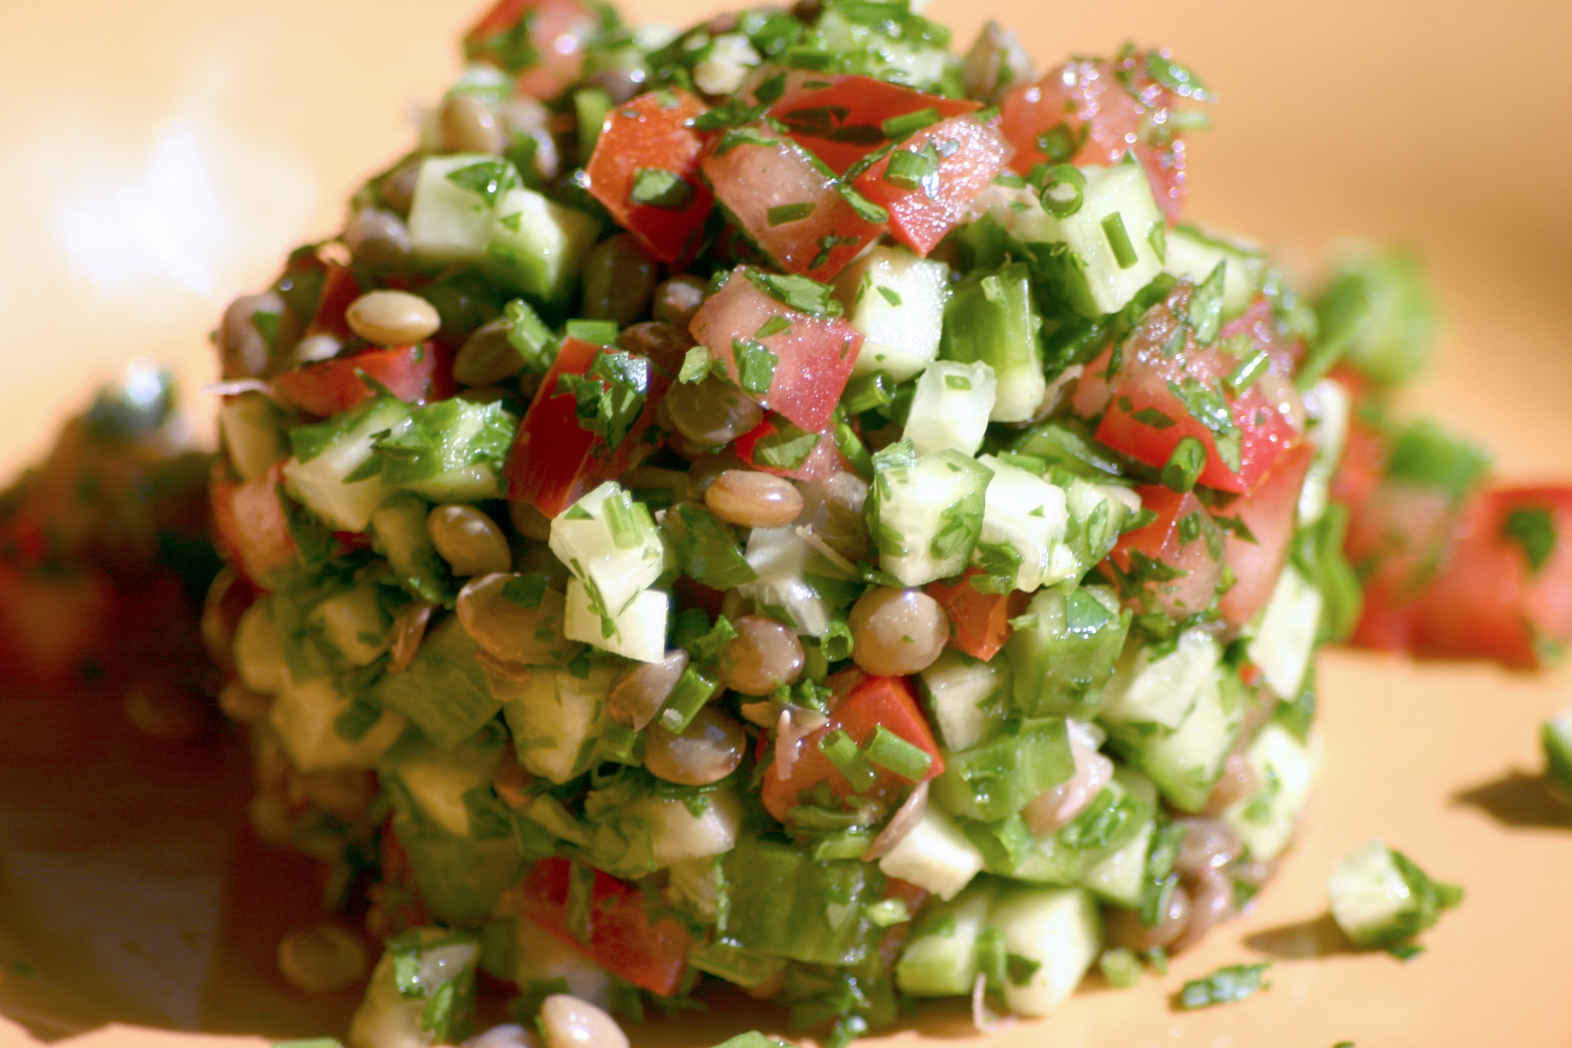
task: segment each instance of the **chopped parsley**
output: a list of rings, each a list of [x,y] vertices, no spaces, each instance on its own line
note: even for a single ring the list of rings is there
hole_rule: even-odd
[[[1269,986],[1266,976],[1271,967],[1269,963],[1227,965],[1202,978],[1186,982],[1178,994],[1179,1006],[1187,1010],[1240,1001]]]
[[[1541,507],[1527,507],[1514,510],[1507,517],[1502,526],[1502,537],[1516,543],[1522,551],[1532,574],[1539,574],[1557,546],[1558,532],[1548,510]]]
[[[692,200],[692,186],[680,176],[671,171],[658,168],[641,168],[636,171],[630,190],[630,199],[636,204],[668,210],[681,210]]]

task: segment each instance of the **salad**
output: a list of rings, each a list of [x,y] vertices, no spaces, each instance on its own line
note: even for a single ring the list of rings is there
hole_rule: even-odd
[[[465,71],[424,122],[416,149],[361,185],[337,236],[296,250],[270,287],[232,303],[219,326],[221,459],[210,488],[215,534],[231,570],[222,589],[234,676],[224,709],[253,730],[258,832],[323,859],[325,899],[386,943],[350,1037],[359,1044],[429,1044],[465,1035],[482,972],[524,1016],[574,1013],[578,1003],[679,1006],[718,980],[788,1008],[793,1024],[838,1044],[894,1021],[907,1000],[951,996],[1029,1016],[1054,1010],[1097,964],[1113,978],[1189,946],[1250,901],[1288,849],[1316,769],[1314,648],[1355,631],[1367,643],[1534,663],[1571,632],[1572,557],[1555,539],[1572,506],[1559,492],[1477,493],[1484,460],[1433,426],[1385,422],[1379,394],[1414,363],[1428,310],[1410,267],[1395,254],[1356,258],[1313,303],[1256,246],[1186,219],[1187,137],[1207,124],[1205,83],[1166,52],[1133,48],[1036,70],[1013,35],[991,23],[965,53],[902,0],[836,0],[724,14],[679,34],[627,27],[612,10],[574,0],[502,0],[464,36]],[[355,941],[326,935],[285,941],[280,964],[300,986],[341,986],[362,964]],[[1480,548],[1521,586],[1463,599]],[[1458,607],[1504,616],[1500,643],[1482,640]],[[1374,942],[1394,915],[1369,906],[1352,917]],[[1385,859],[1353,868],[1353,890],[1398,868]]]

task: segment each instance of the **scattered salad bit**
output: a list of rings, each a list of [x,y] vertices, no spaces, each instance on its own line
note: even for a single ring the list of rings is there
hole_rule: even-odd
[[[1405,961],[1420,952],[1413,939],[1437,922],[1442,911],[1460,903],[1464,890],[1455,885],[1434,881],[1406,855],[1375,840],[1343,857],[1329,882],[1332,914],[1339,927],[1357,947],[1387,949]]]
[[[1271,984],[1265,979],[1272,965],[1266,963],[1228,965],[1198,979],[1186,981],[1178,995],[1178,1004],[1185,1009],[1194,1009],[1244,1000],[1259,990],[1267,989]]]
[[[1541,743],[1546,762],[1547,773],[1553,792],[1572,803],[1572,709],[1542,724]]]

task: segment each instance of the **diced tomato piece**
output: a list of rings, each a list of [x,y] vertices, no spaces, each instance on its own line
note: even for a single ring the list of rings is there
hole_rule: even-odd
[[[313,319],[307,330],[308,334],[327,333],[343,341],[347,341],[356,337],[347,322],[347,309],[361,294],[360,285],[352,270],[344,266],[329,264],[325,266],[322,287]]]
[[[1137,488],[1144,508],[1157,514],[1152,523],[1123,535],[1108,559],[1128,581],[1120,587],[1127,602],[1142,611],[1161,610],[1176,619],[1199,612],[1210,606],[1222,573],[1222,544],[1215,524],[1193,492],[1180,494],[1161,486]]]
[[[738,457],[754,469],[795,480],[820,480],[849,467],[839,449],[831,432],[820,433],[818,443],[797,468],[786,468],[765,463],[756,456],[760,443],[781,433],[777,420],[766,417],[758,426],[737,438],[733,445]]]
[[[1097,440],[1153,467],[1163,467],[1181,440],[1192,436],[1204,446],[1208,457],[1198,483],[1228,492],[1244,493],[1253,489],[1288,449],[1299,443],[1303,430],[1303,406],[1289,382],[1269,369],[1239,395],[1230,394],[1224,382],[1240,362],[1219,344],[1199,347],[1183,317],[1194,288],[1182,282],[1164,302],[1150,309],[1121,347],[1119,365],[1107,389],[1109,399],[1095,434]],[[1073,401],[1077,412],[1092,406],[1113,354],[1111,347],[1090,364]],[[1218,450],[1220,438],[1237,445],[1237,466]]]
[[[907,678],[867,676],[856,670],[834,676],[827,681],[838,697],[826,725],[796,741],[793,754],[778,753],[766,769],[762,784],[762,800],[767,810],[785,824],[800,794],[823,782],[840,798],[850,795],[851,786],[818,747],[819,740],[834,731],[842,731],[860,746],[866,742],[880,725],[928,753],[933,760],[922,781],[930,780],[943,772],[944,761]],[[872,790],[891,789],[898,784],[916,784],[886,771]]]
[[[619,225],[635,235],[655,259],[670,263],[692,255],[714,198],[699,174],[699,161],[708,137],[689,127],[691,120],[706,111],[705,105],[693,95],[675,88],[643,94],[611,110],[586,169],[588,190],[605,206]],[[667,172],[680,178],[686,187],[686,201],[669,207],[638,203],[631,196],[640,171]]]
[[[363,379],[369,379],[399,399],[413,402],[444,398],[452,394],[451,371],[444,351],[433,342],[421,345],[370,350],[313,364],[279,375],[273,383],[282,397],[306,412],[322,417],[329,417],[351,410],[376,394],[376,390]]]
[[[464,36],[465,53],[471,60],[488,62],[517,74],[517,85],[523,93],[542,99],[551,99],[577,78],[583,63],[583,45],[597,25],[596,13],[578,0],[499,0]]]
[[[1350,639],[1354,645],[1385,650],[1412,650],[1416,644],[1420,606],[1437,568],[1445,562],[1458,511],[1446,491],[1384,480],[1374,486],[1365,499],[1350,506],[1350,519],[1344,549],[1350,563],[1359,574],[1365,590],[1361,616]]]
[[[984,574],[979,568],[968,568],[962,578],[954,583],[932,582],[925,587],[925,592],[939,603],[949,617],[951,627],[949,645],[975,658],[988,662],[1002,648],[1010,633],[1009,619],[1016,613],[1014,593],[984,593],[973,586],[970,579]]]
[[[564,340],[521,423],[508,461],[509,499],[529,502],[549,518],[555,516],[601,482],[618,477],[655,449],[655,435],[652,430],[658,403],[669,384],[669,377],[659,365],[651,369],[651,380],[643,410],[617,447],[607,449],[597,435],[579,425],[576,397],[557,388],[561,374],[586,374],[603,347],[572,337]]]
[[[588,910],[588,934],[584,940],[575,937],[567,922],[567,904],[572,874],[571,863],[565,859],[538,860],[519,887],[504,898],[523,915],[612,974],[642,988],[664,996],[674,995],[681,983],[693,939],[681,922],[668,916],[652,922],[638,888],[596,870]]]
[[[298,550],[289,529],[284,508],[278,497],[278,488],[282,481],[283,462],[278,462],[266,474],[251,481],[235,481],[224,478],[216,468],[209,488],[215,541],[227,561],[236,566],[247,580],[265,589],[275,571],[292,566],[297,560]]]
[[[1271,301],[1263,294],[1257,296],[1242,314],[1230,321],[1221,328],[1220,339],[1225,344],[1236,336],[1247,335],[1256,347],[1267,352],[1272,370],[1284,378],[1292,379],[1307,351],[1303,339],[1288,336],[1278,327]]]
[[[1235,575],[1234,583],[1220,600],[1220,613],[1228,624],[1239,628],[1266,605],[1287,560],[1299,495],[1316,449],[1306,441],[1285,454],[1256,488],[1223,510],[1214,511],[1214,518],[1229,518],[1239,521],[1249,532],[1248,539],[1236,530],[1225,530],[1224,559]]]
[[[1516,668],[1541,668],[1550,654],[1572,641],[1572,487],[1493,488],[1476,496],[1462,512],[1448,559],[1421,601],[1416,648],[1420,654],[1443,657],[1487,657]]]
[[[966,219],[971,201],[1003,170],[1012,150],[996,126],[963,116],[947,119],[913,134],[891,156],[880,160],[855,180],[856,189],[874,203],[885,207],[890,215],[889,229],[894,238],[925,257],[954,226]],[[894,183],[887,178],[892,158],[904,152],[937,160],[937,171],[915,185]]]
[[[1001,101],[1001,128],[1016,149],[1012,164],[1019,173],[1028,173],[1036,164],[1070,162],[1080,165],[1114,165],[1132,150],[1146,171],[1158,204],[1171,222],[1176,221],[1182,208],[1186,170],[1186,147],[1167,117],[1180,100],[1177,94],[1155,81],[1147,70],[1145,53],[1136,53],[1114,62],[1077,58],[1047,73],[1040,80],[1012,86]],[[1156,128],[1166,132],[1164,145],[1148,141]]]
[[[1390,441],[1387,434],[1363,418],[1359,407],[1364,394],[1365,382],[1344,368],[1336,368],[1329,376],[1347,389],[1353,409],[1350,415],[1348,429],[1341,457],[1330,487],[1330,498],[1345,503],[1356,510],[1368,499],[1381,480],[1390,450]]]
[[[881,235],[883,227],[860,216],[837,189],[836,180],[807,150],[763,125],[752,125],[720,137],[700,165],[718,200],[762,250],[786,270],[829,282],[869,243]]]
[[[124,630],[117,623],[114,585],[106,572],[91,567],[65,572],[44,572],[0,560],[0,676],[10,685],[22,681],[55,684],[66,683],[84,662],[100,652],[116,631]]]
[[[888,144],[889,136],[883,128],[885,121],[931,109],[942,119],[970,113],[980,108],[980,102],[923,93],[903,86],[860,75],[827,76],[810,74],[790,76],[787,88],[770,109],[770,116],[783,123],[794,140],[808,149],[837,173],[842,173],[873,150]]]
[[[740,342],[762,345],[774,359],[768,387],[761,392],[743,389],[758,402],[806,431],[820,432],[826,428],[852,370],[863,341],[862,333],[841,317],[811,315],[782,304],[753,282],[746,267],[737,267],[723,288],[707,299],[690,324],[693,337],[723,363],[731,380],[740,384],[736,347]]]

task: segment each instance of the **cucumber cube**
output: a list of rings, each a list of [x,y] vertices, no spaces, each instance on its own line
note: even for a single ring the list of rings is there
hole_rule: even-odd
[[[936,260],[923,259],[900,247],[876,246],[840,274],[835,283],[835,294],[845,307],[847,320],[864,334],[864,341],[853,369],[854,374],[882,371],[900,382],[919,374],[938,353],[949,274],[948,266]]]
[[[1355,945],[1363,947],[1385,947],[1401,945],[1435,923],[1441,910],[1457,903],[1462,891],[1454,886],[1436,883],[1405,855],[1379,841],[1372,841],[1344,857],[1330,878],[1328,887],[1333,919]]]
[[[546,303],[560,303],[575,286],[585,258],[599,234],[600,222],[589,214],[556,203],[530,189],[518,187],[503,194],[485,251],[487,272],[503,286]]]
[[[1135,836],[1093,864],[1082,877],[1081,884],[1099,897],[1116,905],[1134,909],[1140,906],[1147,880],[1146,861],[1156,829],[1155,820],[1144,825]]]
[[[986,822],[996,822],[1019,812],[1026,803],[1045,790],[1067,780],[1075,769],[1065,722],[1062,718],[1027,722],[1018,729],[963,751],[945,753],[946,769],[932,784],[931,798],[949,813]]]
[[[1109,724],[1111,737],[1132,765],[1150,778],[1172,806],[1186,812],[1202,811],[1241,729],[1244,713],[1241,687],[1231,673],[1218,669],[1204,682],[1187,715],[1177,727],[1170,730],[1149,722]]]
[[[987,923],[1003,935],[1005,951],[1037,965],[1023,981],[1007,979],[1003,990],[1006,1003],[1015,1013],[1028,1016],[1045,1016],[1070,996],[1100,953],[1102,941],[1102,927],[1098,908],[1090,893],[1078,888],[1007,888],[993,904]]]
[[[1065,487],[1069,520],[1065,545],[1077,556],[1076,572],[1083,573],[1104,559],[1117,542],[1125,522],[1141,510],[1140,496],[1128,488],[1075,478]]]
[[[358,411],[295,431],[295,455],[283,467],[284,484],[289,494],[339,531],[365,532],[373,513],[392,490],[378,472],[362,479],[349,480],[372,457],[378,437],[409,415],[411,406],[390,397],[378,397]],[[312,440],[309,450],[304,449],[300,436],[303,429],[311,431]]]
[[[903,992],[916,996],[948,996],[970,994],[978,972],[978,939],[984,929],[997,889],[995,883],[984,881],[973,884],[952,901],[939,903],[927,908],[903,951],[895,971],[896,982]]]
[[[1247,642],[1247,650],[1251,661],[1260,667],[1265,681],[1280,698],[1288,699],[1298,695],[1312,657],[1321,617],[1323,599],[1320,591],[1290,563],[1282,571],[1267,605],[1262,611]]]
[[[969,364],[951,361],[933,361],[917,380],[903,434],[922,455],[950,449],[971,456],[980,448],[996,397],[996,381],[992,367],[981,360]]]
[[[1012,671],[1014,708],[1028,716],[1095,712],[1101,697],[1101,691],[1123,649],[1131,621],[1130,613],[1121,609],[1116,595],[1107,587],[1091,586],[1064,593],[1056,589],[1037,592],[1026,609],[1025,623],[1013,631],[1004,650]]]
[[[879,868],[887,876],[909,881],[945,900],[953,899],[983,867],[984,857],[954,822],[930,805],[914,828],[879,860]]]
[[[779,610],[785,614],[784,620],[800,634],[821,638],[829,631],[835,611],[821,587],[809,581],[810,576],[834,579],[843,575],[842,569],[828,562],[818,550],[799,535],[793,526],[754,528],[749,535],[744,556],[756,576],[754,580],[736,587],[737,593],[761,606]]]
[[[1200,629],[1189,629],[1180,634],[1172,650],[1160,653],[1151,645],[1133,647],[1124,654],[1105,692],[1101,716],[1109,724],[1144,724],[1176,729],[1191,712],[1200,696],[1209,686],[1221,658],[1221,648],[1210,633]]]
[[[1254,795],[1230,806],[1222,815],[1238,834],[1252,860],[1271,862],[1288,846],[1300,814],[1308,798],[1317,763],[1312,743],[1302,742],[1286,729],[1275,723],[1267,723],[1247,749],[1245,756],[1259,785]]]
[[[568,639],[583,642],[609,652],[642,662],[659,662],[664,656],[670,596],[661,591],[651,589],[641,590],[617,615],[607,616],[601,612],[588,586],[576,579],[567,582],[564,634]]]
[[[1013,263],[993,272],[973,276],[955,287],[944,315],[942,353],[945,359],[964,362],[981,361],[991,365],[997,381],[997,393],[989,417],[994,422],[1027,422],[1039,412],[1047,392],[1039,334],[1042,324],[1032,292],[1030,273],[1024,263]]]
[[[391,619],[383,609],[376,589],[369,585],[359,585],[318,601],[306,615],[306,625],[324,644],[335,652],[341,664],[347,667],[365,666],[382,654],[390,643]]]
[[[347,738],[337,730],[338,719],[352,710],[352,700],[329,680],[322,678],[302,684],[288,683],[275,697],[268,714],[268,724],[280,742],[295,768],[304,772],[342,768],[370,768],[395,743],[406,728],[406,719],[397,712],[384,712],[356,739]]]
[[[488,154],[460,154],[427,158],[422,162],[411,204],[408,227],[413,255],[419,260],[439,264],[475,264],[484,260],[497,218],[497,206],[503,195],[518,185],[519,176],[510,162]]]
[[[504,697],[503,714],[514,742],[519,763],[528,772],[557,783],[565,782],[588,769],[596,743],[604,724],[604,701],[619,670],[615,664],[593,663],[582,678],[565,669],[532,671],[524,681],[499,683],[499,691]]]
[[[1018,563],[1012,589],[1029,592],[1079,575],[1077,560],[1064,544],[1069,522],[1066,494],[1063,489],[1026,470],[991,455],[982,455],[978,460],[994,473],[986,493],[980,541],[982,548],[999,547]]]
[[[1328,505],[1330,484],[1342,456],[1351,415],[1351,399],[1344,386],[1334,379],[1321,379],[1304,393],[1304,402],[1309,420],[1307,435],[1315,449],[1297,505],[1297,520],[1302,525],[1313,523],[1322,517]]]
[[[1568,711],[1543,723],[1541,731],[1541,742],[1552,787],[1568,798],[1572,800],[1572,711]]]
[[[1182,225],[1166,232],[1163,271],[1198,285],[1205,281],[1219,262],[1224,263],[1222,314],[1225,321],[1243,313],[1260,292],[1265,278],[1266,260],[1262,250],[1256,245],[1218,234],[1205,232],[1192,225]]]
[[[969,562],[982,527],[985,491],[992,475],[987,467],[954,450],[917,457],[910,444],[903,441],[884,449],[875,459],[875,477],[870,496],[870,520],[882,569],[907,586],[919,586],[938,579],[959,575]]]
[[[664,569],[665,549],[649,510],[614,481],[604,482],[551,520],[549,547],[583,585],[597,613],[612,618],[620,615],[639,593],[654,583]]]
[[[244,481],[254,481],[266,475],[273,465],[287,454],[283,430],[284,412],[272,399],[260,393],[251,392],[225,398],[219,410],[218,423],[223,445],[229,459]]]
[[[951,750],[965,750],[983,741],[1001,725],[1009,693],[1008,661],[1002,658],[985,663],[952,648],[946,648],[935,662],[920,673],[920,683],[930,715],[944,746]]]
[[[401,672],[385,674],[373,688],[373,699],[386,708],[402,712],[437,746],[451,748],[472,735],[496,715],[504,700],[493,686],[493,678],[479,662],[476,646],[454,616],[428,631],[411,665]]]
[[[502,754],[502,741],[494,734],[479,733],[449,751],[422,742],[400,745],[387,758],[378,770],[385,776],[395,778],[402,784],[419,815],[447,834],[456,837],[468,837],[471,831],[470,813],[463,796],[475,789],[488,790]]]

